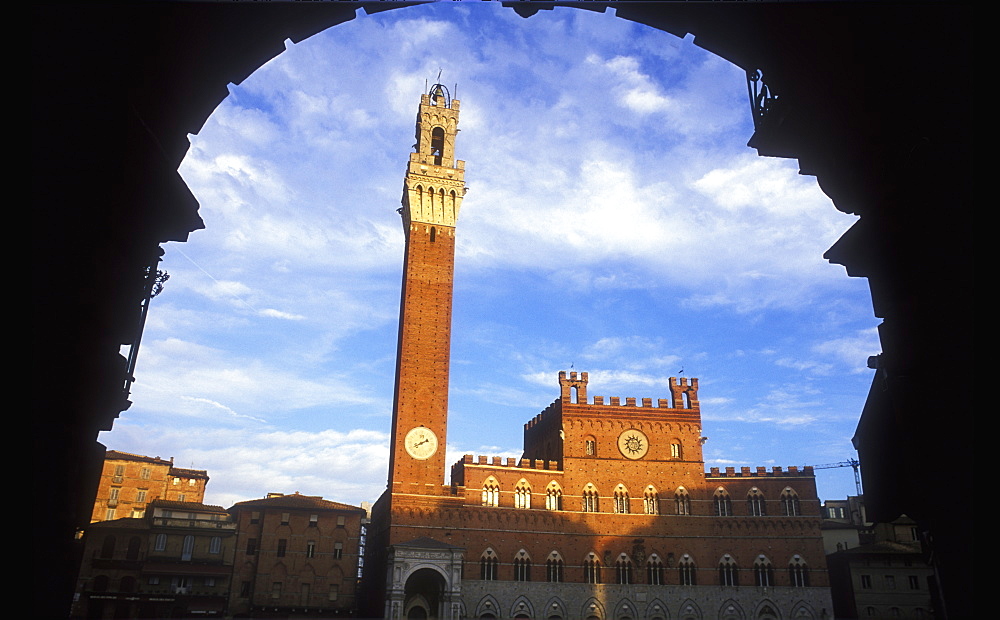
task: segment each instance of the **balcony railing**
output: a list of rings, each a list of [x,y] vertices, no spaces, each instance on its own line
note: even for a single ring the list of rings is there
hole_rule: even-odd
[[[192,519],[173,517],[155,517],[153,520],[153,526],[188,529],[192,528],[199,529],[224,530],[236,530],[236,522],[217,520]]]

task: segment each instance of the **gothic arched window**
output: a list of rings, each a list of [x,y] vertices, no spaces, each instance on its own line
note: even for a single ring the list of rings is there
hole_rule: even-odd
[[[584,512],[598,512],[599,508],[598,501],[598,493],[596,489],[592,484],[589,484],[584,488],[582,500],[583,500],[582,508]]]
[[[443,128],[439,127],[434,127],[432,131],[431,140],[431,153],[434,158],[434,165],[442,165],[445,136]]]
[[[781,492],[780,501],[782,509],[782,514],[786,516],[801,516],[800,503],[797,493],[789,487],[787,487]]]
[[[546,562],[546,581],[554,583],[559,583],[563,582],[564,561],[558,552],[554,551],[550,553],[550,554]]]
[[[499,488],[495,479],[491,477],[489,477],[484,484],[482,494],[482,505],[495,507],[499,506]]]
[[[480,562],[481,574],[480,576],[482,580],[496,580],[498,577],[499,560],[494,551],[490,547],[481,555]]]
[[[514,577],[515,581],[520,581],[524,582],[531,581],[531,560],[526,551],[522,549],[518,553],[514,559]]]
[[[731,498],[727,491],[720,486],[716,491],[713,497],[714,512],[716,516],[731,516],[733,515]]]
[[[616,583],[621,584],[631,584],[633,581],[633,566],[631,560],[626,554],[621,553],[616,562]]]
[[[555,481],[551,481],[546,489],[546,509],[551,510],[562,510],[562,494],[560,486]]]
[[[522,479],[515,488],[515,508],[522,509],[530,509],[531,505],[531,489],[526,480]]]
[[[759,555],[754,564],[755,581],[755,585],[759,587],[772,587],[775,585],[774,580],[774,573],[772,563],[763,555]]]
[[[590,553],[584,563],[584,568],[585,582],[593,584],[601,583],[601,571],[600,562],[597,558],[596,554]]]
[[[630,511],[630,502],[627,489],[622,485],[618,485],[614,493],[614,513],[628,514]]]
[[[646,488],[644,495],[644,510],[645,514],[654,515],[659,515],[659,498],[656,489],[651,485]]]
[[[766,516],[766,503],[762,492],[757,487],[753,487],[749,492],[747,498],[748,510],[748,514],[752,516]]]
[[[646,567],[647,571],[647,583],[650,585],[664,585],[664,566],[662,562],[656,554],[652,554],[647,561]]]
[[[681,559],[678,565],[680,583],[681,585],[692,586],[697,585],[696,580],[696,568],[692,558],[688,554],[684,554]]]
[[[794,555],[789,564],[789,569],[790,585],[794,587],[809,587],[809,572],[808,567],[802,558],[798,555]]]
[[[738,578],[738,569],[734,560],[728,553],[720,560],[719,567],[719,585],[735,587],[739,585]]]
[[[681,515],[691,515],[691,503],[688,491],[683,487],[679,487],[675,493],[676,514]]]

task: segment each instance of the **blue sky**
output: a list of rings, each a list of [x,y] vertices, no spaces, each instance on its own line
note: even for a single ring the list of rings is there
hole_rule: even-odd
[[[605,14],[571,9],[545,10],[526,20],[496,3],[441,3],[365,15],[288,48],[231,92],[196,136],[180,171],[199,200],[207,229],[167,247],[163,267],[172,277],[151,306],[130,407],[100,440],[113,449],[164,457],[210,472],[207,502],[226,506],[270,492],[302,492],[354,504],[377,499],[385,485],[404,236],[397,212],[420,92],[439,74],[462,103],[457,155],[465,161],[469,188],[458,223],[448,447],[450,463],[465,453],[519,456],[523,424],[556,398],[558,370],[589,371],[591,395],[665,398],[667,378],[679,374],[700,379],[706,466],[804,466],[853,458],[850,442],[871,378],[865,359],[880,352],[867,284],[822,259],[822,254],[856,219],[836,211],[811,177],[798,175],[796,161],[762,158],[744,145],[753,132],[743,71],[680,38]],[[846,468],[818,472],[820,497],[833,500],[854,493],[853,474]]]

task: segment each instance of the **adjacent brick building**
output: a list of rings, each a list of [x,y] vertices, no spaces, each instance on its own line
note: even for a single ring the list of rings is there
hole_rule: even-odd
[[[235,546],[235,525],[224,508],[199,503],[155,500],[149,504],[143,518],[123,518],[92,523],[84,535],[84,554],[77,586],[78,599],[74,605],[73,616],[87,619],[139,618],[223,617],[229,591]]]
[[[90,522],[111,520],[121,518],[142,518],[149,503],[157,499],[199,503],[203,502],[209,476],[205,470],[186,469],[174,467],[173,458],[168,460],[110,450],[106,454]]]
[[[522,459],[467,455],[451,468],[451,484],[442,485],[447,419],[453,265],[456,221],[464,192],[464,162],[453,159],[460,105],[439,83],[421,97],[416,124],[416,151],[409,156],[401,210],[406,240],[388,489],[373,507],[365,588],[368,615],[392,618],[737,618],[828,618],[832,611],[812,468],[713,468],[704,472],[698,379],[671,379],[661,399],[587,397],[588,373],[559,373],[560,398],[525,425]]]
[[[306,616],[336,617],[354,615],[357,609],[356,591],[360,568],[359,553],[367,514],[364,509],[297,493],[289,495],[270,493],[266,498],[236,503],[229,510],[239,530],[229,611],[235,617]]]

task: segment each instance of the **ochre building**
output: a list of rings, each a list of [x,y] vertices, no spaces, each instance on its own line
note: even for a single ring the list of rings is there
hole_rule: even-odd
[[[228,611],[233,617],[354,617],[357,610],[356,590],[359,574],[359,555],[363,524],[368,519],[365,509],[296,493],[292,494],[269,493],[266,498],[235,503],[229,510],[237,530],[237,537],[233,579]]]
[[[106,453],[90,522],[113,520],[120,518],[142,518],[149,503],[156,499],[199,503],[203,502],[209,476],[206,471],[174,467],[173,458],[164,459],[110,450]]]
[[[820,509],[812,468],[704,468],[697,378],[672,378],[659,399],[588,396],[588,373],[558,373],[559,399],[524,426],[524,455],[519,459],[467,455],[451,467],[451,484],[442,484],[447,424],[451,313],[456,222],[464,193],[464,162],[454,159],[460,104],[438,83],[421,97],[416,126],[416,152],[410,155],[401,208],[406,240],[388,489],[374,506],[368,545],[365,591],[369,615],[390,618],[659,618],[663,619],[760,618],[831,618],[832,609],[820,525]]]

